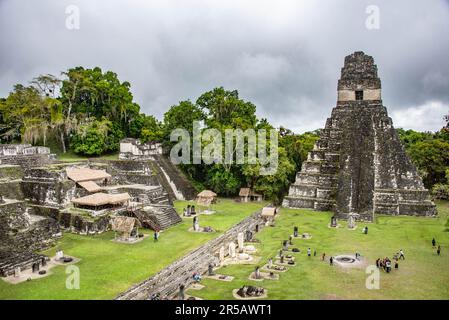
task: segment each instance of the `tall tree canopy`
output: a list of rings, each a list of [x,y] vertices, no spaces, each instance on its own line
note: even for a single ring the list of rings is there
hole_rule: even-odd
[[[140,115],[140,106],[133,102],[133,96],[130,90],[131,85],[128,81],[120,82],[116,73],[109,71],[103,73],[101,69],[97,67],[92,69],[85,69],[80,67],[69,69],[69,71],[63,73],[67,78],[62,81],[61,94],[61,101],[64,106],[64,110],[65,116],[69,118],[74,115],[87,118],[94,117],[99,120],[106,116],[112,122],[118,124],[125,135],[130,136],[131,134],[130,127],[134,121],[139,121]]]

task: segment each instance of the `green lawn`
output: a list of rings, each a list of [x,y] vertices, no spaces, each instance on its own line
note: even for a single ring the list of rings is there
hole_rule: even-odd
[[[60,241],[58,246],[44,253],[53,256],[57,248],[63,249],[66,254],[82,259],[77,265],[80,269],[80,290],[66,290],[66,280],[65,267],[59,266],[52,269],[53,274],[48,277],[19,284],[12,285],[0,280],[0,299],[111,299],[131,286],[144,280],[177,259],[226,230],[263,206],[263,204],[244,204],[236,205],[232,200],[220,199],[219,203],[213,206],[216,214],[208,216],[200,215],[200,226],[211,226],[218,232],[207,234],[194,233],[186,231],[191,227],[192,219],[186,219],[182,223],[162,232],[159,242],[155,243],[151,237],[133,245],[127,244],[119,244],[111,241],[114,235],[110,232],[95,236],[83,236],[66,233]],[[175,206],[179,213],[188,202],[182,201],[177,201]]]
[[[347,222],[339,221],[343,228],[331,229],[327,227],[332,213],[319,213],[308,210],[294,210],[282,209],[274,227],[264,228],[256,237],[262,241],[257,246],[259,250],[258,255],[262,256],[261,266],[279,251],[282,240],[287,239],[293,232],[293,227],[298,225],[300,233],[307,232],[312,234],[312,240],[294,240],[294,245],[301,249],[301,253],[296,254],[297,264],[284,273],[280,273],[280,280],[266,280],[259,282],[248,280],[248,276],[255,269],[254,265],[234,265],[221,268],[216,272],[236,276],[232,282],[225,282],[208,279],[201,281],[206,287],[201,290],[189,290],[190,294],[207,299],[233,299],[231,291],[247,283],[268,288],[268,299],[324,299],[328,298],[347,299],[449,299],[449,235],[444,226],[449,215],[449,202],[438,202],[439,218],[409,217],[393,217],[379,216],[374,223],[369,224],[369,235],[361,234],[363,224],[359,224],[357,230],[351,231],[345,228]],[[380,272],[380,290],[368,290],[365,286],[367,275],[364,269],[343,269],[335,266],[331,267],[328,262],[322,262],[320,256],[324,251],[327,256],[333,255],[361,253],[372,265],[378,257],[391,256],[400,249],[404,249],[406,261],[400,261],[399,269],[389,274]],[[442,256],[438,257],[430,244],[433,237],[442,245]],[[307,247],[317,250],[317,256],[309,258],[306,253]]]
[[[78,155],[71,150],[70,150],[65,153],[60,152],[56,153],[56,156],[57,160],[65,162],[74,162],[85,161],[89,159],[93,159],[112,160],[117,160],[119,159],[119,155],[118,153],[114,153],[96,157],[91,156],[91,157],[84,156]]]

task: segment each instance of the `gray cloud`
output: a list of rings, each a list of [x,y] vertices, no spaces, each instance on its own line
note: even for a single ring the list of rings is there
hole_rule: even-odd
[[[239,90],[241,97],[256,103],[259,117],[265,117],[278,126],[282,124],[299,132],[322,127],[336,101],[336,86],[344,56],[356,50],[362,50],[374,56],[383,85],[383,100],[397,126],[426,130],[437,130],[441,127],[444,110],[449,110],[449,43],[446,39],[449,28],[449,6],[447,1],[432,0],[413,3],[404,0],[390,1],[331,0],[327,1],[187,1],[50,0],[34,1],[14,0],[0,0],[0,96],[6,96],[15,83],[26,83],[42,72],[55,74],[74,66],[99,67],[117,72],[120,79],[130,81],[135,98],[144,112],[153,114],[160,118],[169,106],[185,99],[195,99],[199,94],[216,86]],[[65,9],[70,3],[80,8],[80,30],[67,30]],[[367,5],[377,5],[380,10],[380,30],[368,30],[365,26]]]

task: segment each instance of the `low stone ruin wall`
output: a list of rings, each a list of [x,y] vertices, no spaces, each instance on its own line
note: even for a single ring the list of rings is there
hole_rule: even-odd
[[[27,155],[5,156],[0,156],[0,164],[19,165],[23,167],[34,167],[46,165],[52,162],[52,158],[48,155],[38,154],[34,154],[36,155]]]
[[[81,215],[72,213],[68,211],[61,210],[58,208],[46,206],[38,205],[30,205],[30,212],[33,214],[44,217],[48,217],[56,221],[63,230],[79,234],[95,234],[102,233],[109,230],[110,223],[110,219],[108,215],[100,217],[85,217]]]
[[[193,282],[192,275],[196,272],[202,274],[207,273],[209,264],[218,262],[218,252],[222,246],[228,249],[229,242],[237,242],[237,235],[241,232],[252,231],[254,234],[257,224],[260,229],[263,225],[263,220],[260,210],[237,224],[220,236],[206,243],[170,265],[149,279],[131,288],[117,297],[116,300],[143,300],[148,299],[151,295],[159,293],[161,297],[174,297],[178,291],[181,284],[187,286]]]
[[[58,223],[54,220],[50,218],[37,217],[31,214],[23,201],[18,201],[6,200],[6,203],[0,204],[0,252],[19,252],[40,250],[49,247],[55,240],[60,231]]]
[[[66,178],[65,168],[51,168],[45,167],[43,168],[34,168],[26,169],[21,183],[21,187],[24,197],[28,199],[31,203],[43,205],[57,206],[61,207],[69,204],[71,199],[75,196],[76,190],[76,183]]]

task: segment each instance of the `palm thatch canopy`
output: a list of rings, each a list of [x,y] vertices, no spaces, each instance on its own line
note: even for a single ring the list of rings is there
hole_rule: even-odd
[[[68,178],[78,183],[80,182],[87,181],[108,180],[111,178],[111,175],[109,174],[104,170],[98,170],[92,169],[85,167],[70,167],[66,169],[66,171]]]
[[[102,189],[98,184],[93,181],[85,181],[81,182],[78,182],[78,186],[79,185],[89,192],[92,193],[101,191]]]
[[[242,197],[246,197],[250,195],[250,193],[251,189],[249,188],[241,188],[239,192],[239,196]]]
[[[111,223],[113,231],[126,234],[131,234],[134,228],[136,227],[140,227],[140,223],[136,218],[124,216],[118,216],[113,219]]]
[[[216,201],[217,194],[210,190],[204,190],[198,194],[196,200],[198,204],[207,206]]]
[[[114,194],[99,193],[95,193],[90,195],[75,199],[72,199],[72,203],[79,205],[95,207],[99,206],[110,205],[123,204],[132,198],[130,196],[128,193]]]

